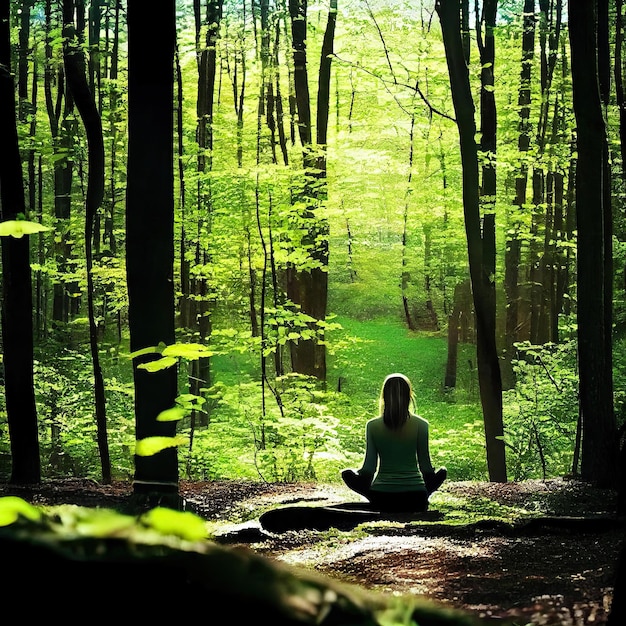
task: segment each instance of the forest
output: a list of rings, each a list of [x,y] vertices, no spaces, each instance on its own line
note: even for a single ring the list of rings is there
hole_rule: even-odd
[[[65,620],[87,616],[188,617],[246,624],[262,616],[274,624],[453,626],[626,624],[626,551],[623,544],[626,507],[626,219],[626,119],[623,0],[167,0],[0,0],[0,551],[4,557],[0,580],[10,607],[25,596],[25,572],[61,571],[32,588],[39,601],[18,610],[45,619],[62,598]],[[378,414],[381,384],[394,371],[409,377],[415,392],[415,411],[428,421],[433,466],[447,468],[447,480],[423,510],[391,514],[352,500],[340,472],[363,462],[366,422]],[[94,602],[93,588],[108,590],[105,601]]]
[[[562,0],[323,2],[300,0],[182,0],[150,13],[131,0],[2,1],[0,124],[2,135],[1,196],[3,381],[0,420],[0,477],[12,483],[36,483],[44,477],[75,476],[99,480],[134,479],[135,489],[175,489],[179,478],[338,482],[340,469],[361,462],[364,422],[375,414],[381,381],[389,372],[402,371],[414,382],[418,412],[431,422],[433,454],[455,480],[514,480],[574,476],[616,488],[626,385],[624,356],[624,164],[623,13],[621,1],[569,7]]]

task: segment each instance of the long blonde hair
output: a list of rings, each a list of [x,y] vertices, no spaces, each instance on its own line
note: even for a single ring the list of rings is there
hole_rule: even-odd
[[[383,418],[384,423],[390,430],[398,430],[405,424],[409,417],[411,407],[414,405],[414,396],[412,386],[410,380],[402,374],[398,373],[387,375],[382,386],[379,402],[380,412]]]

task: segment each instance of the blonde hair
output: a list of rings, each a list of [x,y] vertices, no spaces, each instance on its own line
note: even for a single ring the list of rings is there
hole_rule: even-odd
[[[392,430],[397,430],[401,428],[408,419],[412,405],[414,405],[414,396],[412,386],[410,381],[405,375],[398,373],[387,375],[382,386],[379,402],[380,411],[384,424]]]

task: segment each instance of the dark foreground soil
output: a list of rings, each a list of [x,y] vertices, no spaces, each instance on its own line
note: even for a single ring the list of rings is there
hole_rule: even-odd
[[[516,624],[580,626],[605,624],[612,600],[615,568],[624,537],[623,525],[614,517],[615,493],[575,481],[553,480],[502,484],[449,481],[433,499],[430,507],[448,510],[453,502],[468,515],[452,524],[447,513],[439,523],[369,522],[347,532],[332,528],[326,531],[303,530],[269,533],[258,522],[260,514],[275,507],[297,505],[326,506],[354,499],[344,486],[313,484],[274,484],[240,481],[181,482],[180,491],[187,509],[205,518],[217,542],[235,546],[245,546],[264,555],[378,591],[400,594],[416,594],[487,617],[513,619]],[[133,494],[130,483],[99,484],[91,481],[70,479],[23,487],[0,485],[0,495],[17,495],[40,505],[75,504],[80,506],[122,508]],[[509,521],[504,521],[497,511],[509,511]]]

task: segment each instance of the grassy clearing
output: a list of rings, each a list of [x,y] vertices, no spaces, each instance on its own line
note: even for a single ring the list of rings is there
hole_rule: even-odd
[[[486,479],[482,422],[474,371],[468,365],[473,359],[473,347],[464,348],[460,362],[458,389],[452,394],[443,392],[443,382],[447,349],[445,339],[439,336],[410,333],[396,320],[368,322],[338,317],[341,328],[329,334],[330,349],[327,390],[323,394],[305,387],[295,388],[292,380],[280,385],[284,406],[284,416],[279,410],[272,394],[266,390],[264,414],[260,384],[253,378],[254,358],[249,352],[216,358],[213,368],[224,392],[213,412],[209,428],[198,434],[189,466],[192,475],[202,478],[244,478],[274,480],[297,480],[310,479],[331,482],[338,481],[341,468],[360,465],[364,449],[364,429],[366,421],[377,414],[379,392],[384,377],[391,372],[404,372],[414,384],[418,412],[431,423],[431,452],[434,465],[446,465],[452,480]],[[265,449],[259,444],[264,435]]]

